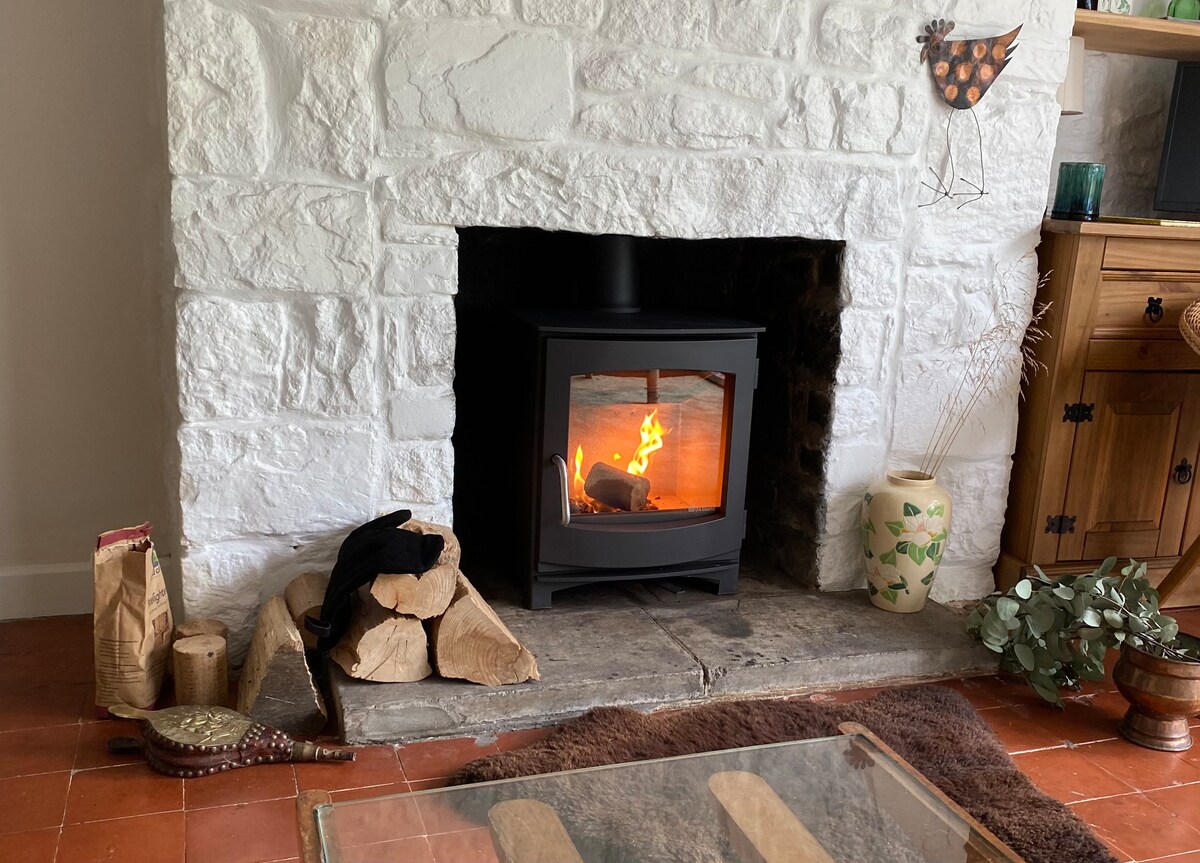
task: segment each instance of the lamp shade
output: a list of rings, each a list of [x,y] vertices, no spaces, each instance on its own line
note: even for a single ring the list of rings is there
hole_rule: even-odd
[[[1063,115],[1078,115],[1083,113],[1084,105],[1084,81],[1085,43],[1083,37],[1073,36],[1070,40],[1068,67],[1066,78],[1059,88],[1057,95],[1057,99]]]

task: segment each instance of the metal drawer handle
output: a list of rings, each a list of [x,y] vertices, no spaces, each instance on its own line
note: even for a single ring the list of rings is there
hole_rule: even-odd
[[[1145,312],[1145,317],[1152,323],[1158,323],[1164,317],[1163,299],[1151,296],[1147,298],[1147,306]]]
[[[561,501],[561,517],[560,521],[562,526],[569,526],[571,518],[568,471],[567,464],[562,456],[555,454],[550,458],[558,469]]]
[[[1174,468],[1174,478],[1177,483],[1183,485],[1190,483],[1194,476],[1194,468],[1189,462],[1187,458],[1183,458],[1179,465]]]

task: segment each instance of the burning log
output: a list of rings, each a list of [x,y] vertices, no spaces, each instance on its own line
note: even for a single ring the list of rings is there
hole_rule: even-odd
[[[585,492],[592,498],[619,510],[637,512],[647,508],[650,485],[650,481],[643,476],[636,476],[601,462],[596,462],[589,471],[584,487]]]

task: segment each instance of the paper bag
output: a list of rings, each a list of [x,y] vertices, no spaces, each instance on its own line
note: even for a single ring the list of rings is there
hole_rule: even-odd
[[[110,705],[120,702],[139,708],[152,708],[158,697],[170,651],[173,621],[160,564],[150,536],[151,525],[147,524],[100,534],[94,556],[94,648],[96,679],[95,703],[98,713],[104,714]]]

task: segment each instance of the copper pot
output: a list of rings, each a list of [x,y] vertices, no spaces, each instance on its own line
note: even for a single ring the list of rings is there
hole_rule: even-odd
[[[1200,663],[1171,660],[1156,656],[1125,643],[1114,671],[1114,679],[1119,690],[1131,705],[1118,729],[1123,737],[1143,747],[1164,751],[1182,751],[1191,748],[1193,741],[1189,731],[1189,719],[1200,713]],[[1196,641],[1190,637],[1183,636],[1185,640]]]

